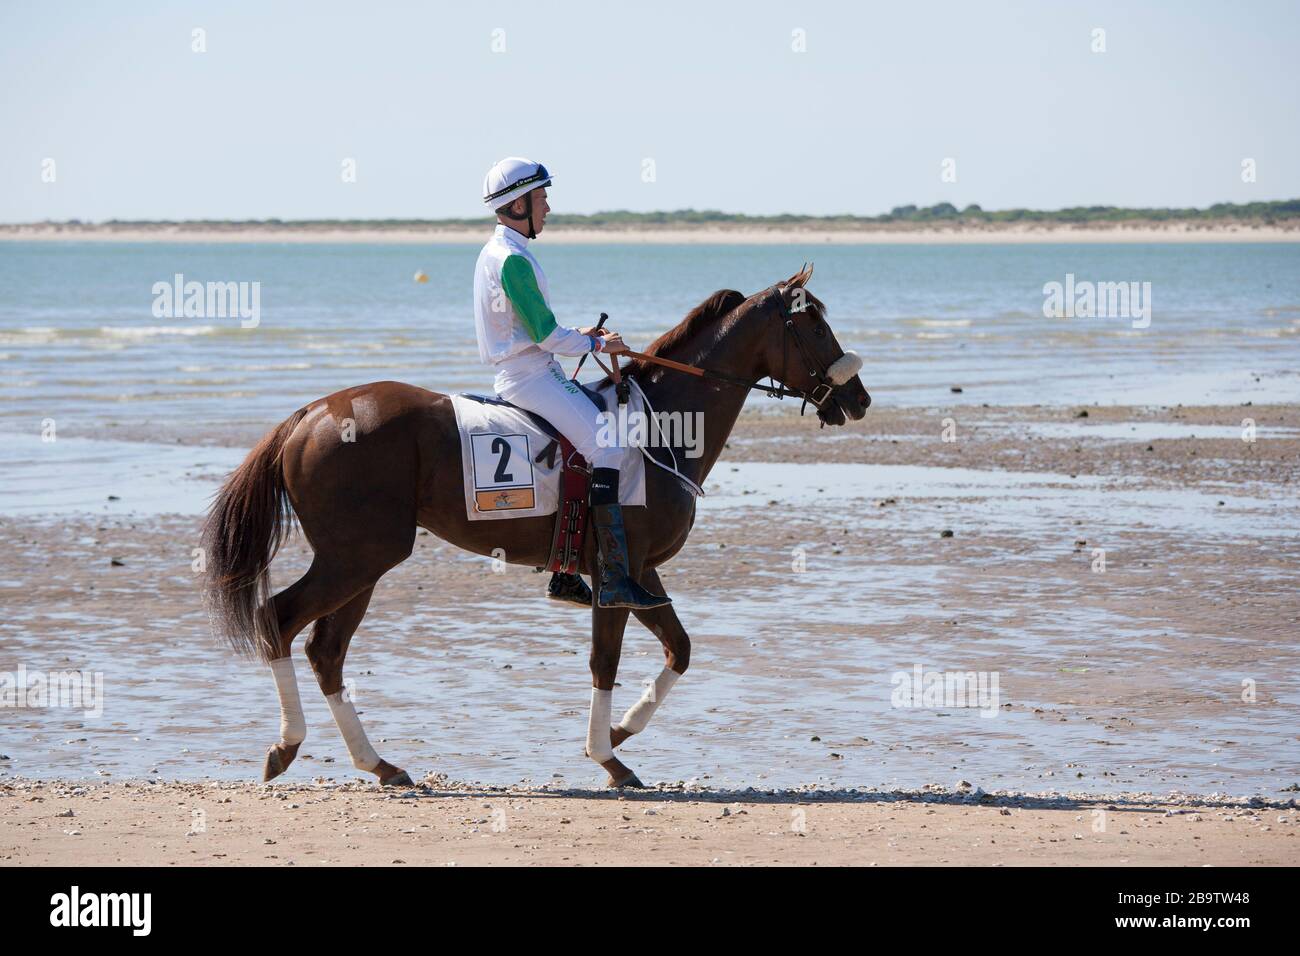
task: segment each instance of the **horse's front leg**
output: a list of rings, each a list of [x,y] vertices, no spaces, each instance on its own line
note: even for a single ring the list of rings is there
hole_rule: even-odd
[[[602,766],[609,774],[608,787],[640,787],[644,786],[634,773],[614,756],[611,735],[612,694],[621,653],[622,639],[629,613],[627,608],[601,608],[593,607],[592,644],[590,663],[593,687],[586,746],[587,755]]]
[[[624,715],[619,724],[611,727],[611,744],[616,748],[629,737],[644,730],[652,716],[677,680],[688,669],[690,653],[690,639],[677,616],[674,605],[666,605],[656,608],[633,612],[639,621],[658,637],[664,649],[665,665],[653,683],[648,684],[642,696]],[[654,568],[643,570],[639,583],[657,593],[666,593]]]

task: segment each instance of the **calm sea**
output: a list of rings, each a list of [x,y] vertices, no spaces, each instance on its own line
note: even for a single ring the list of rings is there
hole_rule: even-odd
[[[592,324],[602,310],[637,348],[720,287],[753,292],[794,273],[806,258],[816,261],[813,291],[826,302],[838,337],[866,358],[864,378],[878,403],[893,405],[979,404],[1204,403],[1300,399],[1300,244],[1240,244],[948,246],[563,246],[539,241],[533,247],[548,272],[556,314],[566,324]],[[477,361],[471,303],[474,246],[331,244],[4,243],[0,255],[0,429],[29,431],[47,417],[84,426],[158,421],[226,424],[276,421],[307,401],[346,386],[392,377],[442,391],[489,389],[492,376]],[[259,283],[259,324],[245,329],[238,318],[155,315],[154,285],[180,273],[186,281]],[[1149,282],[1150,322],[1138,317],[1046,318],[1044,284],[1074,282]],[[428,284],[413,282],[417,269],[428,273]]]

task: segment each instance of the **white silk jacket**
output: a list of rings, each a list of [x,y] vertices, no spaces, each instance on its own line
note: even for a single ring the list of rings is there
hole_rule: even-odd
[[[485,244],[477,260],[474,283],[474,301],[477,341],[481,361],[497,368],[497,380],[521,381],[546,370],[554,354],[573,356],[599,350],[599,339],[559,325],[550,309],[548,284],[544,272],[528,249],[528,239],[514,229],[498,223],[491,239]]]

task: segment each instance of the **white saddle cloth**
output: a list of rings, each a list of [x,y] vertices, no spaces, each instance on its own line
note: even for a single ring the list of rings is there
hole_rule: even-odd
[[[531,415],[515,407],[455,394],[451,396],[461,442],[465,504],[468,520],[491,520],[544,516],[557,513],[562,463],[558,446],[548,466],[548,459],[534,460],[554,439],[537,425]],[[619,500],[622,505],[644,506],[646,501],[644,448],[625,446],[620,469]],[[644,410],[644,397],[638,387],[632,386],[627,410],[629,414]],[[600,392],[610,410],[618,407],[611,382]],[[618,439],[619,428],[608,428],[611,439]]]

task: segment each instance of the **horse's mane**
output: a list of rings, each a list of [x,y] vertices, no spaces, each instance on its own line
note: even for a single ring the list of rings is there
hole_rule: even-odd
[[[715,292],[689,313],[681,322],[658,337],[642,351],[648,354],[665,355],[694,337],[696,333],[716,323],[746,300],[746,296],[735,290],[724,289]],[[656,366],[638,359],[619,364],[623,374],[643,375]],[[608,375],[604,381],[610,380]]]

